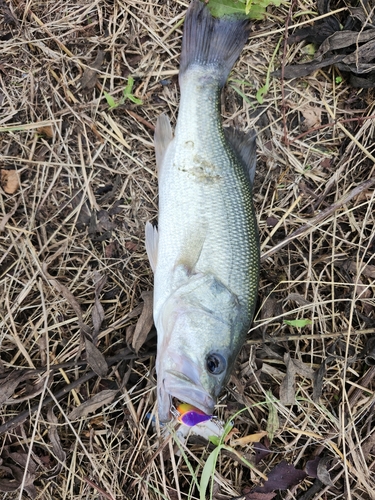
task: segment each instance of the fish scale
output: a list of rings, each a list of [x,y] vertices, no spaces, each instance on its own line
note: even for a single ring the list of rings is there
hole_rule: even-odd
[[[185,90],[187,96],[197,93],[196,104],[204,116],[211,117],[207,123],[189,123],[189,118],[197,112],[191,109],[190,99],[181,98],[179,116],[173,147],[167,152],[159,179],[159,245],[166,244],[159,252],[160,266],[165,268],[159,272],[164,282],[164,273],[173,274],[170,262],[177,262],[179,257],[186,249],[182,249],[191,234],[207,221],[207,234],[197,266],[201,272],[214,272],[218,278],[227,280],[228,284],[232,291],[245,300],[253,293],[254,285],[249,276],[254,265],[253,252],[257,253],[259,246],[254,218],[251,188],[241,165],[226,144],[218,112],[219,96],[217,91],[214,99],[207,98],[214,91],[209,88],[197,92],[197,86],[192,78]],[[220,176],[220,180],[211,180],[188,173],[194,166],[193,156],[198,156],[215,165],[216,175]],[[155,307],[164,301],[170,291],[156,286]],[[185,145],[188,141],[197,144],[194,153],[190,150],[185,153]],[[173,240],[168,237],[161,242],[161,237],[164,232],[168,235],[173,232]],[[209,139],[203,142],[200,135]]]
[[[190,404],[206,413],[211,414],[221,389],[228,379],[251,323],[257,298],[259,266],[259,246],[256,221],[252,199],[252,181],[255,165],[255,141],[253,132],[246,135],[232,131],[224,133],[220,113],[220,93],[230,71],[248,36],[247,22],[237,18],[213,19],[205,5],[198,0],[194,0],[188,11],[185,24],[179,80],[181,91],[179,111],[174,138],[166,115],[162,115],[157,122],[155,140],[158,168],[159,202],[158,230],[146,226],[146,246],[154,271],[154,318],[158,336],[156,369],[158,381],[157,391],[159,418],[163,421],[170,419],[171,397]]]

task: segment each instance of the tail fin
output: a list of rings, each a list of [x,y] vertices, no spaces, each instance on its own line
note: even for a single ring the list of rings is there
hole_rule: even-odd
[[[182,45],[182,49],[180,67],[180,80],[189,67],[196,65],[202,66],[207,65],[215,66],[219,70],[220,78],[220,86],[224,85],[232,68],[248,38],[250,26],[248,19],[239,18],[238,16],[225,16],[221,18],[214,18],[209,11],[208,7],[200,0],[192,0],[187,12],[184,28]]]

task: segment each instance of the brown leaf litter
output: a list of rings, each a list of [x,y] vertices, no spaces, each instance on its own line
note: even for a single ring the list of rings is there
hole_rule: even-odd
[[[367,88],[375,86],[375,71],[374,67],[375,53],[375,30],[374,25],[375,17],[374,10],[367,11],[364,5],[356,7],[349,7],[342,22],[334,15],[326,17],[310,27],[298,29],[293,35],[289,36],[288,43],[304,41],[314,44],[319,47],[312,60],[298,65],[289,65],[283,68],[283,73],[277,71],[274,75],[290,78],[304,77],[319,69],[334,65],[339,70],[345,74],[349,73],[350,85],[354,87]],[[321,0],[317,2],[319,13],[323,15],[329,13],[330,3],[326,0]]]
[[[0,182],[1,186],[5,193],[9,194],[13,194],[18,190],[20,186],[19,175],[16,170],[12,170],[0,169]]]

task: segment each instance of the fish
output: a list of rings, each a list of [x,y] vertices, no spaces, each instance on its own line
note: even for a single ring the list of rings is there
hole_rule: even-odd
[[[223,129],[220,108],[221,93],[231,70],[247,41],[250,29],[248,20],[237,16],[213,17],[205,4],[199,0],[193,0],[188,8],[184,25],[179,74],[180,96],[178,116],[174,134],[168,117],[163,113],[157,120],[154,139],[158,178],[159,208],[157,227],[147,221],[145,231],[145,245],[154,276],[154,296],[153,315],[157,333],[157,351],[156,362],[158,415],[161,422],[170,421],[173,398],[197,408],[207,415],[212,415],[220,392],[229,379],[236,358],[250,328],[257,300],[260,258],[258,230],[253,203],[252,188],[256,165],[256,138],[253,129],[245,133],[229,128]]]

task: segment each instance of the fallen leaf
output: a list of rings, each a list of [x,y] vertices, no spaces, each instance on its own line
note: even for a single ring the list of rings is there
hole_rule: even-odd
[[[111,220],[109,212],[105,210],[99,210],[98,212],[92,211],[91,213],[89,225],[88,232],[90,236],[93,241],[102,241],[106,240],[110,238],[113,227],[113,223]]]
[[[318,465],[322,457],[318,456],[313,459],[308,461],[307,461],[305,469],[308,476],[315,478],[317,478],[317,471]]]
[[[95,345],[85,336],[85,342],[86,354],[88,363],[91,368],[99,377],[103,378],[107,375],[108,369],[108,365],[103,355]]]
[[[285,302],[291,300],[295,302],[299,305],[302,306],[311,305],[313,304],[300,294],[298,293],[291,293],[286,297]]]
[[[107,280],[107,276],[105,275],[101,276],[97,270],[93,272],[95,291],[95,295],[94,306],[92,311],[93,329],[92,341],[95,343],[97,336],[100,331],[101,325],[105,318],[105,314],[104,309],[100,301],[100,295],[105,284]]]
[[[10,218],[14,215],[17,210],[19,205],[19,201],[18,200],[15,204],[15,205],[11,211],[7,214],[6,213],[0,221],[0,233],[4,231],[7,224]]]
[[[61,246],[60,249],[45,262],[42,263],[42,269],[44,276],[49,283],[61,294],[70,305],[76,314],[78,318],[78,322],[80,326],[81,332],[87,332],[87,325],[84,324],[83,319],[82,311],[80,306],[78,302],[70,290],[48,273],[48,265],[56,258],[57,254],[61,254]]]
[[[284,357],[284,361],[287,369],[286,374],[280,385],[280,400],[283,405],[293,405],[295,402],[295,380],[296,372],[295,365],[291,361],[290,355],[287,352]]]
[[[105,257],[109,259],[110,258],[115,258],[117,255],[118,254],[117,249],[117,244],[115,241],[111,241],[105,248]]]
[[[47,420],[49,423],[48,435],[52,448],[53,456],[57,458],[57,462],[55,467],[50,471],[46,474],[46,479],[50,480],[58,475],[60,472],[66,459],[66,454],[62,446],[59,434],[58,433],[58,420],[53,411],[53,406],[51,406],[48,411],[47,416]]]
[[[43,391],[45,387],[47,374],[46,373],[42,376],[34,373],[30,378],[25,380],[25,386],[21,389],[20,393],[15,395],[12,399],[8,400],[3,404],[11,404],[18,403],[29,400],[39,395]],[[49,380],[52,382],[52,379]]]
[[[133,252],[137,250],[139,246],[138,243],[130,242],[132,241],[129,241],[125,242],[125,248],[128,250]]]
[[[238,435],[239,431],[237,428],[233,427],[229,432],[224,438],[224,443],[227,444],[230,442],[231,442],[232,438],[234,438],[234,436]]]
[[[346,260],[342,265],[343,268],[348,271],[355,274],[356,275],[359,273],[366,277],[373,278],[375,278],[375,265],[365,264],[367,265],[360,266],[355,262],[350,260]]]
[[[255,456],[255,463],[256,465],[267,456],[271,453],[271,450],[265,445],[261,443],[257,443],[254,445],[254,449],[256,453]]]
[[[124,206],[124,202],[121,198],[120,200],[117,200],[110,209],[109,211],[109,215],[114,216],[112,215],[116,215],[122,212],[124,209],[123,204]],[[112,192],[112,196],[114,195],[117,189],[116,184],[117,186],[117,177],[114,188],[114,189]]]
[[[48,138],[52,138],[54,137],[54,133],[53,129],[51,125],[47,125],[49,126],[40,127],[36,129],[36,133],[37,132],[44,135]]]
[[[0,467],[1,474],[0,483],[0,492],[9,493],[7,492],[12,492],[16,491],[19,487],[21,483],[16,481],[15,482],[14,476],[12,471],[9,467],[1,466]],[[3,476],[5,476],[12,476],[9,478]]]
[[[292,487],[297,485],[307,476],[306,472],[300,469],[296,469],[293,464],[289,464],[283,459],[279,464],[274,467],[267,475],[268,479],[262,487],[257,487],[252,491],[266,493],[275,491],[280,490],[286,490]]]
[[[125,339],[128,346],[129,346],[132,344],[132,340],[133,338],[136,325],[134,324],[127,326],[126,328]]]
[[[317,476],[320,481],[326,486],[334,486],[334,484],[331,479],[328,470],[328,466],[331,462],[332,461],[332,457],[327,456],[321,458],[318,464],[317,471]]]
[[[303,116],[305,120],[304,125],[308,128],[312,128],[321,125],[321,116],[322,110],[321,108],[316,106],[305,105],[301,108],[299,108],[301,113]]]
[[[32,499],[37,498],[37,492],[34,483],[36,476],[37,465],[31,456],[29,458],[28,453],[13,452],[9,453],[5,448],[3,452],[4,461],[0,460],[3,464],[0,468],[1,473],[0,486],[0,492],[7,492],[16,491],[22,484],[24,489]],[[11,462],[7,461],[11,458]],[[25,469],[27,463],[27,471]],[[4,477],[5,475],[11,477]],[[13,462],[17,464],[16,466]]]
[[[314,58],[310,62],[287,66],[283,68],[283,74],[285,78],[303,77],[323,67],[334,65],[341,71],[348,72],[350,77],[350,84],[355,87],[368,88],[375,86],[375,71],[373,61],[375,57],[375,30],[373,26],[373,21],[362,6],[354,9],[348,9],[348,17],[340,22],[344,23],[342,28],[339,20],[332,16],[320,21],[311,27],[298,30],[290,38],[290,42],[304,40],[320,45],[319,49],[315,54]],[[320,9],[321,14],[328,13],[329,3],[324,3],[324,13]],[[282,72],[279,70],[272,75],[280,77]]]
[[[370,337],[367,341],[363,354],[367,365],[371,366],[375,365],[375,337]]]
[[[44,388],[46,375],[42,376],[31,370],[26,370],[24,371],[13,371],[5,377],[4,376],[0,378],[0,404],[12,404],[27,400],[40,394]],[[20,384],[26,381],[28,383],[19,390],[23,396],[14,394]],[[35,379],[37,380],[34,384],[30,382]]]
[[[111,221],[109,212],[105,210],[99,210],[97,214],[97,221],[96,232],[98,232],[109,231],[113,229],[113,222]]]
[[[241,446],[245,446],[250,443],[258,443],[261,439],[267,435],[267,431],[263,431],[256,433],[232,440],[231,443],[232,447],[237,445]]]
[[[14,452],[9,452],[11,453],[7,453],[7,457],[10,458],[19,465],[24,468],[28,465],[28,472],[34,475],[37,469],[37,465],[33,458],[31,457],[28,458],[28,453]]]
[[[11,170],[1,169],[0,172],[0,180],[1,186],[5,193],[10,194],[14,194],[18,189],[20,187],[19,176],[16,170]]]
[[[274,227],[279,223],[279,219],[275,217],[269,217],[266,219],[266,223],[268,227]]]
[[[79,82],[81,85],[81,89],[90,90],[94,88],[97,82],[97,74],[103,62],[104,58],[104,52],[101,50],[99,50],[96,57],[95,61],[89,66],[91,67],[86,68]]]
[[[83,201],[84,196],[82,192],[78,190],[73,196],[71,200],[71,204],[73,209],[80,207],[78,217],[76,221],[76,225],[78,230],[82,230],[89,225],[91,218],[91,211],[89,206],[87,200]]]
[[[375,429],[373,429],[372,432],[365,440],[362,444],[361,448],[362,450],[363,456],[367,459],[369,454],[373,452],[374,449],[375,451]]]
[[[90,328],[84,322],[81,308],[78,302],[70,290],[48,273],[48,267],[53,260],[65,249],[61,246],[60,249],[51,256],[47,261],[42,263],[42,270],[45,278],[67,301],[73,309],[77,316],[81,334],[84,337],[85,341],[86,354],[88,363],[92,370],[100,377],[105,377],[108,371],[108,365],[103,355],[99,350],[87,336],[90,335]]]
[[[312,26],[310,26],[296,30],[294,34],[290,35],[288,38],[288,44],[297,43],[304,41],[307,43],[312,43],[319,46],[330,36],[341,29],[340,23],[335,16],[329,16],[322,20],[317,22]],[[321,14],[325,14],[325,12],[318,12]]]
[[[271,443],[272,443],[274,436],[276,432],[279,428],[279,420],[276,406],[274,403],[274,398],[271,391],[267,391],[267,404],[268,410],[267,429],[266,427],[268,437]]]
[[[323,388],[324,378],[326,374],[327,370],[327,365],[334,359],[330,356],[324,360],[323,361],[320,366],[318,370],[316,370],[314,378],[313,387],[313,401],[318,403],[321,396]]]
[[[276,495],[276,493],[271,492],[267,493],[253,492],[248,492],[250,493],[245,493],[244,497],[240,497],[241,499],[246,500],[272,500]]]
[[[0,0],[0,10],[2,10],[3,16],[3,20],[4,24],[14,25],[17,26],[19,25],[19,21],[15,18],[12,12],[7,4],[4,0]]]
[[[302,376],[311,380],[314,380],[315,374],[314,370],[310,368],[310,366],[297,359],[292,359],[289,354],[290,353],[285,353],[284,357],[284,361],[287,367],[287,371],[285,376],[281,383],[280,388],[280,401],[285,405],[293,405],[295,402],[295,380],[296,374]]]
[[[371,287],[364,283],[358,275],[361,274],[366,277],[375,278],[375,266],[371,265],[358,266],[354,261],[346,260],[341,266],[344,270],[349,271],[355,275],[355,277],[348,276],[348,281],[355,285],[355,291],[357,299],[362,305],[363,309],[363,313],[368,317],[370,317],[372,312],[374,309],[372,302],[373,293]]]
[[[89,414],[94,412],[98,409],[106,405],[111,404],[115,397],[118,392],[117,390],[111,390],[107,389],[100,392],[83,403],[72,411],[67,417],[72,421],[73,421],[79,418],[86,418]]]
[[[153,294],[150,290],[142,293],[143,304],[142,311],[135,328],[132,340],[132,347],[135,351],[137,353],[144,343],[152,327],[153,323]]]

